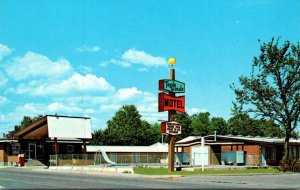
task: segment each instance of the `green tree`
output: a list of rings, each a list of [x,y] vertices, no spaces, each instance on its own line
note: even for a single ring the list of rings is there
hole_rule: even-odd
[[[108,127],[105,132],[107,137],[107,140],[108,144],[113,145],[144,145],[150,142],[147,138],[149,131],[150,125],[145,121],[142,122],[141,117],[137,109],[134,105],[124,105],[119,109],[113,117],[112,119],[107,122]]]
[[[236,135],[241,135],[248,136],[246,135],[254,136],[258,136],[269,137],[267,136],[276,137],[282,137],[283,135],[283,131],[280,126],[276,124],[273,120],[269,119],[268,120],[261,118],[263,119],[253,119],[246,113],[242,111],[242,107],[237,105],[236,103],[233,103],[232,115],[233,115],[228,121],[229,133]]]
[[[92,134],[92,139],[91,144],[98,145],[107,145],[107,140],[105,132],[107,131],[103,130],[99,129],[101,130],[95,130]]]
[[[175,121],[181,124],[181,134],[176,137],[176,140],[180,140],[189,136],[192,135],[193,129],[191,125],[192,122],[189,115],[186,113],[182,113],[184,114],[176,114],[175,117]]]
[[[151,126],[149,130],[149,136],[150,140],[149,141],[149,145],[153,144],[157,142],[161,142],[162,135],[161,132],[161,125],[157,123],[156,123],[152,125]]]
[[[300,59],[300,42],[296,45],[291,44],[289,41],[284,42],[280,48],[279,43],[279,39],[275,40],[273,39],[268,43],[262,43],[260,46],[260,55],[254,58],[252,66],[252,72],[250,76],[242,76],[239,78],[240,88],[235,87],[234,84],[230,87],[234,90],[236,97],[236,101],[241,105],[247,105],[245,111],[254,113],[258,116],[275,121],[284,128],[285,134],[284,153],[283,160],[289,159],[289,149],[288,149],[290,137],[297,126],[300,119]]]
[[[142,119],[142,123],[140,128],[137,129],[139,130],[134,133],[138,136],[135,137],[138,138],[139,142],[138,145],[150,145],[160,141],[160,127],[158,128],[157,126],[149,124],[147,121],[143,120]]]
[[[253,122],[253,121],[249,116],[248,114],[242,113],[240,114],[235,115],[228,120],[228,123],[229,133],[235,135],[244,135],[244,136],[248,135],[255,136],[259,136],[259,134],[255,133],[255,134],[248,132],[251,131],[255,131],[255,129],[253,130],[249,130],[249,128],[253,128],[252,124]]]
[[[193,129],[193,135],[197,135],[204,136],[209,134],[210,118],[209,119],[210,114],[209,112],[205,112],[203,113],[195,114],[191,116],[191,125]]]
[[[269,120],[262,119],[260,120],[255,120],[253,125],[257,126],[258,131],[260,131],[260,136],[269,137],[282,137],[284,136],[284,132],[280,126],[276,124],[273,120],[267,119]]]
[[[215,130],[216,132],[216,134],[224,135],[228,134],[228,130],[227,123],[222,117],[213,117],[210,122],[209,130],[209,134],[213,134],[214,132]]]
[[[18,126],[17,124],[14,128],[14,130],[8,132],[8,133],[12,138],[13,134],[14,134],[22,130],[33,123],[37,121],[43,117],[43,115],[39,115],[32,117],[28,116],[24,116],[22,120]]]

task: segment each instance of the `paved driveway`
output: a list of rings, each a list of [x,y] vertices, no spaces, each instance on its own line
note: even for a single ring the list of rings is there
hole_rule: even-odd
[[[51,171],[47,169],[17,168],[2,168],[0,171],[0,189],[23,189],[27,188],[34,189],[111,189],[136,189],[151,188],[160,189],[164,188],[169,189],[184,189],[188,188],[205,189],[282,189],[300,189],[300,174],[287,174],[265,175],[238,175],[232,176],[225,175],[209,176],[205,175],[185,176],[146,176],[131,174],[122,174],[103,172],[79,171]]]

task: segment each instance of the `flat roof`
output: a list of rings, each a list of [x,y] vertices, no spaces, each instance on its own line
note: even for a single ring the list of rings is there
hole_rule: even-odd
[[[159,143],[155,143],[155,144],[148,146],[111,146],[93,145],[87,145],[86,148],[87,152],[93,152],[102,151],[102,150],[106,152],[122,152],[126,153],[131,152],[148,152],[163,153],[167,153],[168,151],[168,144],[164,143],[165,144]]]
[[[266,137],[254,136],[256,137],[250,136],[245,136],[237,135],[239,136],[227,135],[207,135],[209,136],[204,136],[205,142],[206,144],[214,142],[224,143],[224,140],[228,141],[237,142],[251,142],[255,143],[272,144],[282,144],[286,141],[285,140],[284,138],[272,137]],[[201,136],[190,136],[188,137],[176,142],[176,146],[183,145],[181,146],[196,144],[200,142],[201,144]],[[300,139],[297,139],[291,138],[289,142],[291,143],[289,144],[296,144],[300,145]],[[217,141],[212,140],[214,139],[215,137]]]
[[[18,140],[10,139],[0,139],[0,143],[3,142],[9,142],[7,143],[14,142],[18,142]]]

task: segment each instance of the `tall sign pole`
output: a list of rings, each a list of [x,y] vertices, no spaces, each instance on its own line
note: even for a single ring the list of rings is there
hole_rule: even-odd
[[[158,112],[168,111],[168,121],[163,121],[161,125],[161,132],[168,135],[168,139],[169,143],[168,148],[168,172],[170,173],[174,171],[175,144],[176,139],[176,135],[181,134],[181,127],[180,123],[175,122],[176,111],[184,112],[185,108],[185,96],[176,96],[176,93],[185,93],[185,84],[179,81],[175,81],[175,70],[173,66],[176,62],[175,58],[170,58],[168,62],[172,67],[169,74],[169,79],[165,79],[159,80],[159,89],[160,91],[158,100],[159,104]]]
[[[168,138],[169,142],[168,151],[168,172],[170,173],[174,171],[174,163],[175,151],[175,147],[176,135],[169,134]],[[169,110],[168,113],[168,120],[169,122],[174,121],[175,117],[176,111],[172,110]],[[175,70],[172,65],[172,68],[170,70],[170,80],[175,80]],[[174,97],[175,95],[175,93],[173,92],[169,92],[169,95]]]

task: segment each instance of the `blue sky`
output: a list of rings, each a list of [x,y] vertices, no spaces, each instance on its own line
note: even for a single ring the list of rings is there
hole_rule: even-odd
[[[123,104],[135,104],[143,118],[152,123],[166,118],[166,113],[157,113],[158,79],[168,78],[169,67],[166,60],[170,57],[176,57],[176,79],[186,83],[186,111],[190,114],[208,111],[214,116],[229,119],[234,95],[228,84],[238,83],[238,76],[250,74],[253,57],[259,54],[259,39],[267,43],[273,36],[296,43],[300,41],[300,1],[285,0],[261,1],[233,0],[229,1],[221,0],[209,1],[199,0],[107,0],[56,0],[48,1],[26,0],[20,1],[0,0],[0,134],[5,133],[21,122],[24,115],[51,114],[82,116],[90,116],[92,120],[93,130],[107,127],[106,123]]]

